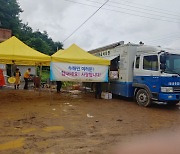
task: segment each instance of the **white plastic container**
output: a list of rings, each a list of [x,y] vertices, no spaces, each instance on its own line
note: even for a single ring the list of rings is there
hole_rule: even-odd
[[[101,98],[106,99],[112,99],[112,93],[104,92],[101,93]]]

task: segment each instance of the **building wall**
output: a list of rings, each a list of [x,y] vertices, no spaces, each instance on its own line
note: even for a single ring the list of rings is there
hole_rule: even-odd
[[[0,43],[8,39],[12,36],[12,31],[7,29],[4,29],[0,28]],[[6,79],[7,82],[7,71],[6,64],[0,64],[0,68],[4,70],[3,73]]]
[[[2,42],[8,39],[12,36],[12,31],[7,29],[1,29],[0,27],[0,42]]]

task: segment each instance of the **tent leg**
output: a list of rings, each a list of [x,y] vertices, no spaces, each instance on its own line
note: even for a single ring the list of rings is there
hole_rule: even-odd
[[[109,66],[108,74],[109,78],[108,76],[108,98],[109,100],[110,87],[110,74],[109,76],[110,72],[110,68]]]
[[[39,91],[39,95],[40,97],[41,89],[41,85],[42,73],[42,65],[40,65],[40,84]]]
[[[37,72],[39,71],[37,71],[38,69],[37,70],[38,66],[36,65],[35,65],[36,73],[35,71],[35,76],[39,75],[38,74]],[[34,81],[34,92],[36,92],[36,81]]]
[[[50,80],[50,86],[49,90],[50,96],[50,107],[52,104],[53,99],[52,92],[52,83],[51,85],[52,82]]]

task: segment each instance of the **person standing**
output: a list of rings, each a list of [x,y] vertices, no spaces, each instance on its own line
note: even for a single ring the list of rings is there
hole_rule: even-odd
[[[95,98],[97,99],[101,99],[101,95],[102,91],[101,84],[100,82],[96,82],[95,87]]]
[[[56,81],[57,87],[57,93],[59,93],[61,89],[62,85],[62,82],[60,81]]]
[[[28,80],[30,77],[31,68],[27,68],[29,69],[25,72],[24,77],[25,82],[24,89],[26,89],[27,91],[28,87]]]
[[[14,71],[14,76],[16,80],[14,84],[14,88],[17,89],[19,89],[20,81],[21,74],[18,68],[17,67],[15,73]]]
[[[3,73],[3,71],[4,70],[0,69],[0,88],[4,86],[5,85],[5,81]]]

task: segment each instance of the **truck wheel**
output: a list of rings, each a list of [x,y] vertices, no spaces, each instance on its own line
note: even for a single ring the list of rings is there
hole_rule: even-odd
[[[142,89],[138,90],[138,91],[136,95],[136,102],[141,106],[147,107],[151,105],[151,101],[150,97],[148,93],[145,89]]]

